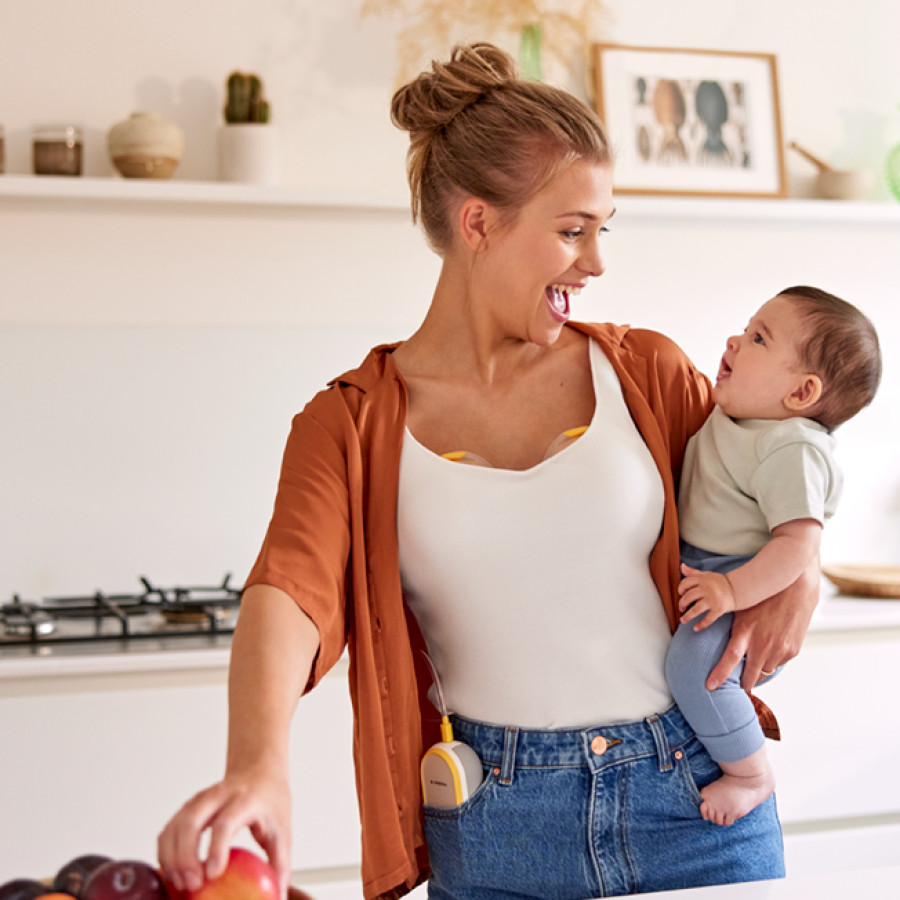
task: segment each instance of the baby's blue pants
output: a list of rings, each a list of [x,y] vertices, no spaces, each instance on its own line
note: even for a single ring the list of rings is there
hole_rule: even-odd
[[[705,683],[711,671],[721,658],[730,638],[733,614],[725,614],[703,631],[693,631],[694,622],[679,625],[669,647],[666,662],[666,676],[677,705],[715,762],[732,762],[745,758],[763,746],[765,740],[752,701],[740,685],[743,663],[739,664],[724,683],[714,693],[707,690]],[[727,572],[747,561],[750,556],[719,556],[682,543],[682,560],[690,566],[707,571]],[[770,680],[780,669],[761,682]]]

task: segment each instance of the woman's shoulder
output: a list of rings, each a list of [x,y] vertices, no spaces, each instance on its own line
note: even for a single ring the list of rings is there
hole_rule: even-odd
[[[399,345],[393,343],[379,345],[370,350],[360,364],[333,378],[308,400],[301,411],[296,415],[295,420],[312,419],[332,428],[347,423],[348,413],[351,420],[357,417],[362,406],[367,403],[376,403],[388,395],[394,404],[402,390],[401,379],[391,359],[393,350]]]

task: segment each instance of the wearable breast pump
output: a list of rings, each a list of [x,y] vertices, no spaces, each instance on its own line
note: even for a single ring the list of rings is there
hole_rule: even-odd
[[[446,808],[458,806],[471,796],[484,779],[482,763],[473,749],[467,745],[454,739],[452,727],[436,670],[429,657],[425,654],[433,675],[438,710],[441,714],[441,741],[432,746],[424,755],[420,767],[421,782],[424,804]]]

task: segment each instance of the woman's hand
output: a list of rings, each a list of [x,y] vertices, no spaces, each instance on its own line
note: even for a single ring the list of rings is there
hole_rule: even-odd
[[[744,660],[741,687],[751,690],[761,678],[771,674],[777,667],[787,662],[799,653],[820,595],[819,558],[815,557],[798,580],[780,593],[757,605],[735,613],[730,640],[719,663],[714,667],[706,683],[709,690],[714,690],[723,683],[738,663]]]
[[[245,591],[233,640],[229,676],[229,730],[225,778],[191,798],[165,826],[158,840],[159,861],[163,871],[177,889],[197,890],[205,880],[218,876],[226,866],[232,840],[245,826],[265,852],[279,879],[284,895],[290,874],[290,836],[289,733],[294,710],[309,676],[319,643],[317,628],[286,593],[270,585],[257,585]],[[209,830],[210,842],[205,862],[199,858],[201,836]]]
[[[247,827],[268,858],[279,880],[282,896],[286,890],[290,874],[290,792],[287,778],[262,771],[238,775],[228,775],[220,782],[200,792],[187,801],[163,829],[158,840],[158,860],[165,875],[178,890],[198,890],[206,880],[217,877],[226,867],[232,841],[238,832]],[[208,829],[210,840],[205,862],[198,857],[201,837]]]

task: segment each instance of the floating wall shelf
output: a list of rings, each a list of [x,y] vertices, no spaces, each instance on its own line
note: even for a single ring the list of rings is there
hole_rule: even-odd
[[[407,198],[383,196],[368,192],[347,192],[298,186],[261,186],[205,181],[177,181],[130,180],[119,178],[76,178],[0,175],[0,211],[7,200],[100,203],[187,205],[217,207],[248,207],[303,210],[320,209],[409,213]],[[710,198],[618,195],[617,202],[620,212],[647,218],[702,220],[769,221],[806,221],[811,223],[847,223],[900,225],[900,202],[866,203],[800,199]]]

